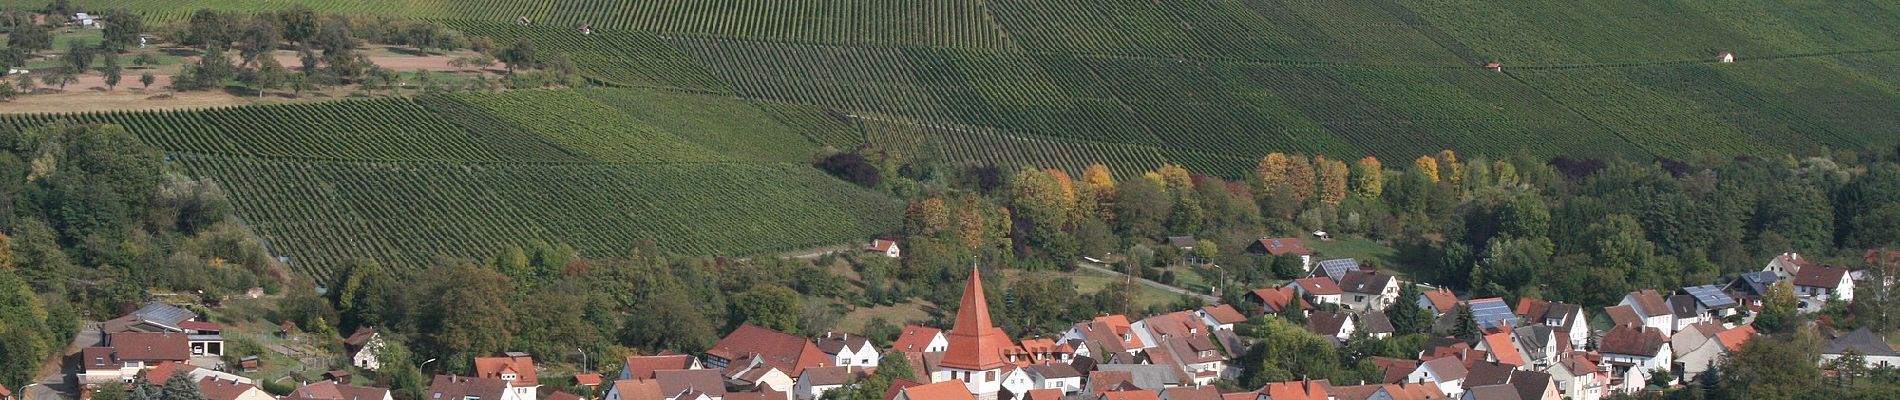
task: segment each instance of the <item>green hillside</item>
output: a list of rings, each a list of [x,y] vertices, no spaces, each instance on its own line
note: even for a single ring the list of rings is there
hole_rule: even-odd
[[[93,9],[124,6],[158,20],[180,20],[199,7],[258,13],[303,4],[322,10],[431,19],[505,44],[526,38],[548,53],[568,55],[592,83],[612,89],[457,95],[196,111],[90,115],[79,119],[123,122],[194,171],[224,179],[236,192],[247,218],[296,254],[331,264],[360,254],[394,254],[414,261],[438,253],[478,253],[508,238],[558,238],[598,252],[616,252],[631,239],[655,237],[672,250],[719,253],[755,252],[854,240],[888,227],[897,207],[885,198],[824,177],[804,165],[819,145],[847,149],[866,144],[948,164],[1079,168],[1105,162],[1126,176],[1170,162],[1229,178],[1245,175],[1266,152],[1320,153],[1346,160],[1368,155],[1399,161],[1447,148],[1475,154],[1682,159],[1900,143],[1900,4],[1878,1],[1741,1],[1211,0],[559,0],[555,1],[173,0],[130,2],[75,0]],[[710,237],[685,224],[733,227]],[[0,0],[0,5],[38,8],[41,0]],[[1736,52],[1738,63],[1716,63],[1718,51]],[[1478,67],[1489,60],[1503,63],[1501,74]],[[598,28],[594,36],[577,33],[580,23]],[[279,205],[275,198],[321,198]]]
[[[169,160],[194,174],[210,177],[228,187],[239,213],[282,256],[304,272],[323,276],[355,258],[371,258],[397,265],[421,265],[440,255],[486,257],[508,246],[538,240],[571,244],[588,256],[618,256],[644,240],[683,254],[755,254],[855,242],[894,225],[902,205],[886,196],[842,182],[806,165],[812,145],[806,134],[735,98],[629,89],[586,89],[355,100],[299,105],[239,107],[213,110],[6,117],[5,125],[21,127],[55,121],[115,123],[167,152]]]

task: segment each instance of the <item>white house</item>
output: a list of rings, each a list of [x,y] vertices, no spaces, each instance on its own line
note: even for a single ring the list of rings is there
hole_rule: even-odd
[[[498,378],[470,377],[446,375],[436,375],[424,396],[425,399],[495,400],[535,400],[535,394],[531,391],[524,392],[513,387],[511,383]]]
[[[1674,363],[1672,347],[1659,328],[1648,327],[1619,326],[1604,334],[1599,344],[1599,350],[1603,357],[1603,362],[1609,366],[1614,376],[1628,376],[1633,372],[1646,381],[1651,370],[1670,370]],[[1644,386],[1638,381],[1633,387],[1639,389]],[[1626,381],[1627,389],[1630,382]]]
[[[1382,310],[1396,301],[1400,287],[1399,281],[1393,276],[1376,271],[1352,271],[1346,273],[1340,281],[1339,285],[1342,291],[1342,302],[1345,306],[1357,310]]]
[[[1314,312],[1307,317],[1307,326],[1310,331],[1318,335],[1330,337],[1342,342],[1350,339],[1357,330],[1356,323],[1352,315],[1347,313],[1334,311],[1335,312]]]
[[[377,354],[381,351],[384,345],[383,338],[373,327],[361,327],[345,340],[346,349],[350,352],[352,365],[365,370],[374,371],[380,369],[380,362],[377,358]]]
[[[275,397],[251,384],[232,380],[224,380],[213,377],[206,377],[197,382],[199,389],[205,400],[276,400]]]
[[[1027,366],[1023,368],[1029,375],[1033,382],[1035,389],[1052,389],[1059,390],[1066,394],[1078,393],[1082,388],[1082,374],[1078,372],[1071,365],[1059,363],[1047,363]]]
[[[1441,357],[1422,363],[1405,378],[1405,382],[1422,383],[1435,383],[1444,394],[1455,397],[1463,393],[1463,385],[1469,371],[1462,363],[1462,361],[1454,357]]]
[[[1206,326],[1214,330],[1223,330],[1232,331],[1234,323],[1244,322],[1247,318],[1229,304],[1221,304],[1219,305],[1205,307],[1195,312]]]
[[[1566,355],[1546,370],[1556,384],[1560,395],[1571,400],[1599,400],[1605,395],[1605,391],[1611,380],[1608,372],[1601,370],[1598,365],[1585,358],[1584,353],[1579,352]]]
[[[806,400],[821,398],[825,392],[858,382],[866,375],[864,368],[855,366],[829,366],[827,367],[817,367],[804,369],[796,381],[795,394],[797,399]]]
[[[1643,323],[1645,327],[1655,328],[1664,332],[1674,332],[1674,312],[1663,297],[1655,289],[1645,289],[1629,293],[1617,304],[1631,306],[1637,315],[1643,318]]]
[[[1026,393],[1030,390],[1038,388],[1035,383],[1034,378],[1024,368],[1011,366],[1013,367],[1006,367],[1002,375],[1001,383],[1002,389],[1011,393]]]
[[[1873,333],[1867,327],[1862,327],[1854,331],[1832,340],[1822,349],[1821,365],[1825,366],[1850,352],[1858,353],[1864,358],[1866,367],[1873,368],[1882,366],[1891,367],[1900,367],[1900,353],[1895,352],[1892,347],[1883,338]]]
[[[536,375],[536,369],[533,359],[529,354],[517,352],[507,352],[503,357],[478,357],[474,360],[477,377],[496,379],[506,383],[512,395],[523,399],[532,400],[536,398],[539,385]]]
[[[1764,267],[1763,271],[1772,272],[1780,279],[1792,279],[1801,269],[1812,264],[1804,259],[1797,253],[1790,252],[1779,255],[1774,258]]]
[[[1854,294],[1853,282],[1848,271],[1844,268],[1822,265],[1813,265],[1801,269],[1794,277],[1794,284],[1795,293],[1798,297],[1822,301],[1837,299],[1843,302],[1848,302],[1852,301]]]
[[[832,365],[841,366],[855,366],[867,368],[876,368],[880,359],[880,355],[877,350],[868,339],[861,335],[853,336],[847,333],[827,333],[815,343],[820,350],[832,358]]]
[[[1332,279],[1324,277],[1310,277],[1295,280],[1287,285],[1295,290],[1300,296],[1316,306],[1323,304],[1340,304],[1343,292],[1337,284]]]
[[[387,389],[339,384],[327,380],[299,387],[289,395],[284,397],[283,400],[392,400],[393,398]]]
[[[880,238],[874,240],[866,247],[865,251],[869,253],[874,253],[881,254],[890,258],[901,258],[901,250],[895,239]]]
[[[931,353],[944,351],[948,346],[948,341],[940,329],[908,324],[893,343],[891,350],[899,353],[914,352],[920,352]]]
[[[1724,51],[1717,54],[1719,63],[1735,63],[1735,55],[1731,52]]]
[[[82,27],[91,28],[100,28],[101,24],[92,16],[88,13],[81,12],[74,14],[72,21]]]

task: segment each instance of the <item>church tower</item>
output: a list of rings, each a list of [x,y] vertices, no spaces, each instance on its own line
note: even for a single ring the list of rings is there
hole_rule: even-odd
[[[1010,365],[1003,357],[1002,350],[1011,345],[1006,333],[992,324],[979,273],[973,268],[962,297],[955,324],[948,334],[948,346],[939,364],[939,370],[948,374],[934,377],[938,381],[961,381],[978,400],[995,400],[1002,387],[1003,369]]]

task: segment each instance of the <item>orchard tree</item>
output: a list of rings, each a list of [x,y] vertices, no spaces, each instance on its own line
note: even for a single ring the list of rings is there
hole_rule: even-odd
[[[28,23],[21,25],[15,25],[9,33],[6,42],[8,47],[22,49],[29,53],[51,49],[54,45],[52,35],[47,27],[35,24]]]
[[[116,9],[107,13],[103,28],[103,39],[102,44],[105,48],[114,52],[119,52],[138,42],[140,36],[146,29],[143,19],[140,15],[124,9]]]
[[[508,73],[512,74],[519,69],[531,69],[537,66],[539,62],[539,53],[532,42],[525,38],[518,41],[512,46],[501,51],[497,58],[507,66]]]
[[[139,80],[141,84],[141,89],[148,89],[152,84],[156,82],[156,78],[153,73],[149,72],[145,72],[140,75]]]
[[[118,54],[113,52],[106,52],[102,58],[102,65],[97,69],[104,76],[104,83],[108,86],[108,90],[116,90],[116,85],[121,82],[123,69],[120,63]]]

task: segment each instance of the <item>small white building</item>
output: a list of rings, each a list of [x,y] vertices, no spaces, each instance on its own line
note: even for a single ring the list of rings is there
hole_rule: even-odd
[[[852,366],[831,366],[829,367],[814,367],[804,369],[796,381],[795,392],[797,399],[806,400],[821,398],[825,392],[858,382],[866,375],[864,368]]]
[[[1735,63],[1735,56],[1733,52],[1722,51],[1724,52],[1719,52],[1717,56],[1720,63]]]
[[[1438,385],[1440,391],[1449,396],[1456,397],[1463,393],[1463,385],[1469,371],[1462,363],[1462,361],[1454,357],[1441,357],[1422,363],[1405,378],[1405,382],[1422,383],[1432,383]]]
[[[818,348],[832,358],[832,365],[841,366],[853,366],[867,368],[877,368],[881,355],[868,339],[861,335],[854,336],[847,333],[828,333],[815,342]]]
[[[1867,368],[1888,367],[1900,367],[1900,352],[1896,352],[1883,338],[1873,333],[1865,326],[1848,334],[1831,340],[1823,349],[1821,359],[1821,365],[1825,366],[1850,352],[1857,353],[1863,357]]]
[[[377,354],[381,351],[384,345],[382,336],[372,327],[360,327],[357,331],[347,338],[345,342],[347,350],[351,353],[351,363],[358,368],[371,371],[377,371],[380,367],[380,362],[377,358]]]
[[[896,240],[886,238],[874,239],[865,249],[865,252],[881,254],[890,258],[901,258],[901,250]]]
[[[100,28],[102,27],[98,21],[88,13],[80,12],[74,14],[72,21],[79,26],[89,28]]]

